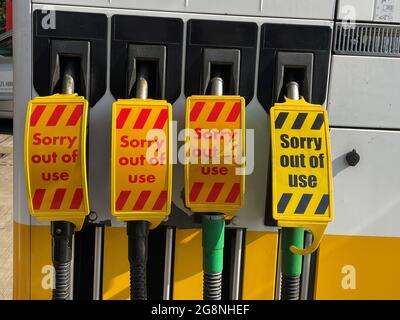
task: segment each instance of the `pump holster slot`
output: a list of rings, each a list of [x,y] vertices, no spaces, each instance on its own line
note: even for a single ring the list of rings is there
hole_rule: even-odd
[[[210,94],[210,82],[213,76],[218,76],[222,78],[224,82],[224,88],[223,92],[227,94],[233,94],[237,95],[239,92],[240,61],[240,50],[234,49],[219,49],[205,48],[203,51],[203,67],[201,87],[201,92],[204,94]]]
[[[54,40],[51,40],[50,59],[50,92],[61,92],[60,88],[62,80],[62,77],[66,63],[70,62],[74,63],[75,68],[75,72],[76,93],[90,99],[90,42],[86,41],[55,40]]]
[[[149,96],[155,99],[165,99],[166,63],[166,53],[167,51],[166,46],[158,45],[140,45],[130,44],[128,48],[128,63],[126,96],[131,97],[134,91],[140,67],[144,67],[147,69],[149,86],[148,91]]]

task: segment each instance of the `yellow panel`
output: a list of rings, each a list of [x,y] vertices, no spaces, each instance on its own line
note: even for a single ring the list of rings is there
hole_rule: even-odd
[[[29,102],[27,110],[24,147],[25,172],[27,185],[28,205],[30,212],[39,221],[68,221],[74,224],[77,230],[81,229],[84,219],[89,211],[88,195],[86,175],[86,130],[88,103],[84,98],[76,95],[61,95],[57,94],[49,97],[37,97]]]
[[[271,141],[272,163],[273,218],[278,221],[278,225],[284,227],[303,227],[309,229],[313,234],[313,242],[308,248],[302,249],[291,247],[291,252],[299,254],[309,254],[316,250],[323,236],[327,223],[333,220],[333,199],[330,142],[328,119],[327,111],[321,106],[307,103],[303,98],[299,100],[286,99],[285,103],[275,104],[271,109],[271,134],[273,138]]]
[[[202,264],[202,241],[201,230],[197,229],[192,229],[190,230],[177,230],[176,234],[174,268],[174,279],[173,296],[174,300],[202,300],[202,285],[203,281]]]
[[[243,288],[243,299],[248,300],[274,300],[277,255],[278,241],[278,233],[260,232],[246,232],[246,245],[244,261]]]
[[[187,132],[185,146],[187,161],[185,165],[185,194],[186,206],[194,212],[221,212],[231,215],[244,205],[245,175],[237,174],[244,169],[245,145],[245,100],[239,96],[192,96],[187,99],[186,116],[186,126]]]
[[[375,237],[355,236],[330,236],[326,235],[322,241],[318,258],[315,299],[400,299],[400,280],[397,276],[400,263],[400,238]],[[353,284],[356,289],[350,289]]]
[[[158,226],[170,212],[172,189],[172,133],[172,106],[164,100],[154,100],[130,99],[128,100],[119,100],[113,103],[112,126],[111,187],[111,213],[120,221],[142,220],[149,221],[151,230]]]
[[[52,296],[51,282],[52,276],[51,272],[52,268],[51,251],[51,235],[49,226],[31,226],[31,300],[50,300]]]
[[[13,300],[26,300],[30,299],[30,230],[30,226],[21,224],[14,222],[13,227]]]
[[[114,227],[116,228],[106,227],[104,235],[104,246],[103,269],[103,300],[129,300],[130,296],[130,279],[128,255],[128,243],[126,233],[126,228],[122,228]]]

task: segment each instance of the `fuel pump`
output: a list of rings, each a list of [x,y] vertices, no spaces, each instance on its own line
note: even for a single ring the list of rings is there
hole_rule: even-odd
[[[130,265],[130,300],[147,300],[147,270],[149,229],[153,229],[159,225],[170,212],[171,200],[171,185],[172,173],[170,145],[171,105],[163,100],[154,100],[148,99],[148,91],[149,71],[145,64],[137,67],[135,90],[136,94],[136,99],[119,100],[113,104],[112,151],[111,177],[112,185],[112,212],[117,219],[126,222],[128,239],[128,258]]]
[[[186,206],[196,213],[201,213],[202,225],[203,271],[203,300],[222,300],[222,279],[225,225],[225,219],[231,219],[237,210],[243,206],[244,188],[244,176],[236,170],[245,167],[243,162],[237,163],[225,161],[235,148],[220,136],[221,133],[230,134],[230,141],[235,141],[242,161],[244,156],[244,134],[240,130],[244,130],[244,99],[238,96],[223,96],[224,81],[217,68],[210,78],[210,90],[211,96],[192,96],[187,99],[187,121],[186,126],[187,130],[186,153],[190,158],[185,165],[185,198]],[[211,132],[217,133],[217,136],[210,137]],[[224,143],[224,147],[220,149],[221,139]],[[209,155],[204,154],[210,150]],[[208,145],[211,139],[212,145]]]
[[[321,106],[307,103],[299,92],[299,84],[291,78],[289,73],[284,103],[276,103],[270,110],[271,117],[272,173],[273,217],[282,228],[281,235],[281,259],[282,263],[281,282],[281,300],[299,300],[300,296],[302,267],[302,255],[312,254],[318,247],[328,222],[332,221],[333,217],[332,190],[332,181],[329,130],[327,111]],[[309,229],[313,235],[313,242],[304,249],[304,228]]]
[[[53,296],[53,300],[72,300],[72,278],[73,238],[75,230],[79,231],[82,227],[85,217],[89,212],[86,175],[86,127],[88,107],[88,103],[85,99],[74,94],[75,88],[75,73],[74,64],[68,60],[65,65],[62,80],[62,93],[47,97],[38,97],[31,100],[28,106],[25,134],[25,165],[27,181],[28,201],[31,214],[36,217],[38,221],[51,221],[52,249],[52,258],[55,274]]]

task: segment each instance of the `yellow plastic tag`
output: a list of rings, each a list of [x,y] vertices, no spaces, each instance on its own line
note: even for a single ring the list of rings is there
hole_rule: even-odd
[[[231,216],[244,205],[245,174],[244,176],[245,160],[245,100],[239,96],[192,96],[187,99],[186,118],[186,139],[185,150],[186,154],[185,173],[185,196],[186,206],[194,212],[219,212]]]
[[[74,223],[77,230],[81,230],[85,217],[89,212],[86,167],[86,131],[88,107],[88,101],[76,95],[62,95],[58,94],[47,97],[37,97],[30,101],[28,105],[25,130],[24,154],[28,199],[28,204],[31,214],[39,221],[68,221]]]
[[[278,221],[278,225],[284,227],[302,227],[310,229],[314,236],[314,243],[309,247],[301,250],[291,247],[292,252],[300,254],[308,254],[317,249],[327,225],[333,218],[333,199],[329,127],[327,113],[323,107],[306,103],[304,99],[298,100],[286,99],[286,103],[278,103],[271,109],[270,114],[272,133],[272,173],[273,183],[272,187],[273,197],[273,218]]]
[[[140,220],[149,221],[152,229],[158,226],[170,212],[172,192],[172,106],[165,101],[155,100],[131,99],[127,100],[119,100],[113,104],[112,119],[112,147],[111,170],[111,212],[118,220],[125,221]]]

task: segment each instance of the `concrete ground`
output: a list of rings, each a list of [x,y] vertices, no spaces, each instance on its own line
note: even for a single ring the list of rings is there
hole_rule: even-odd
[[[13,148],[13,138],[8,127],[4,127],[3,119],[0,124],[0,206],[0,300],[12,299],[12,289],[13,275],[12,262],[13,258],[12,233],[12,223],[13,201],[12,203],[13,193],[13,156],[12,152]],[[6,124],[6,126],[10,126],[10,124]]]

